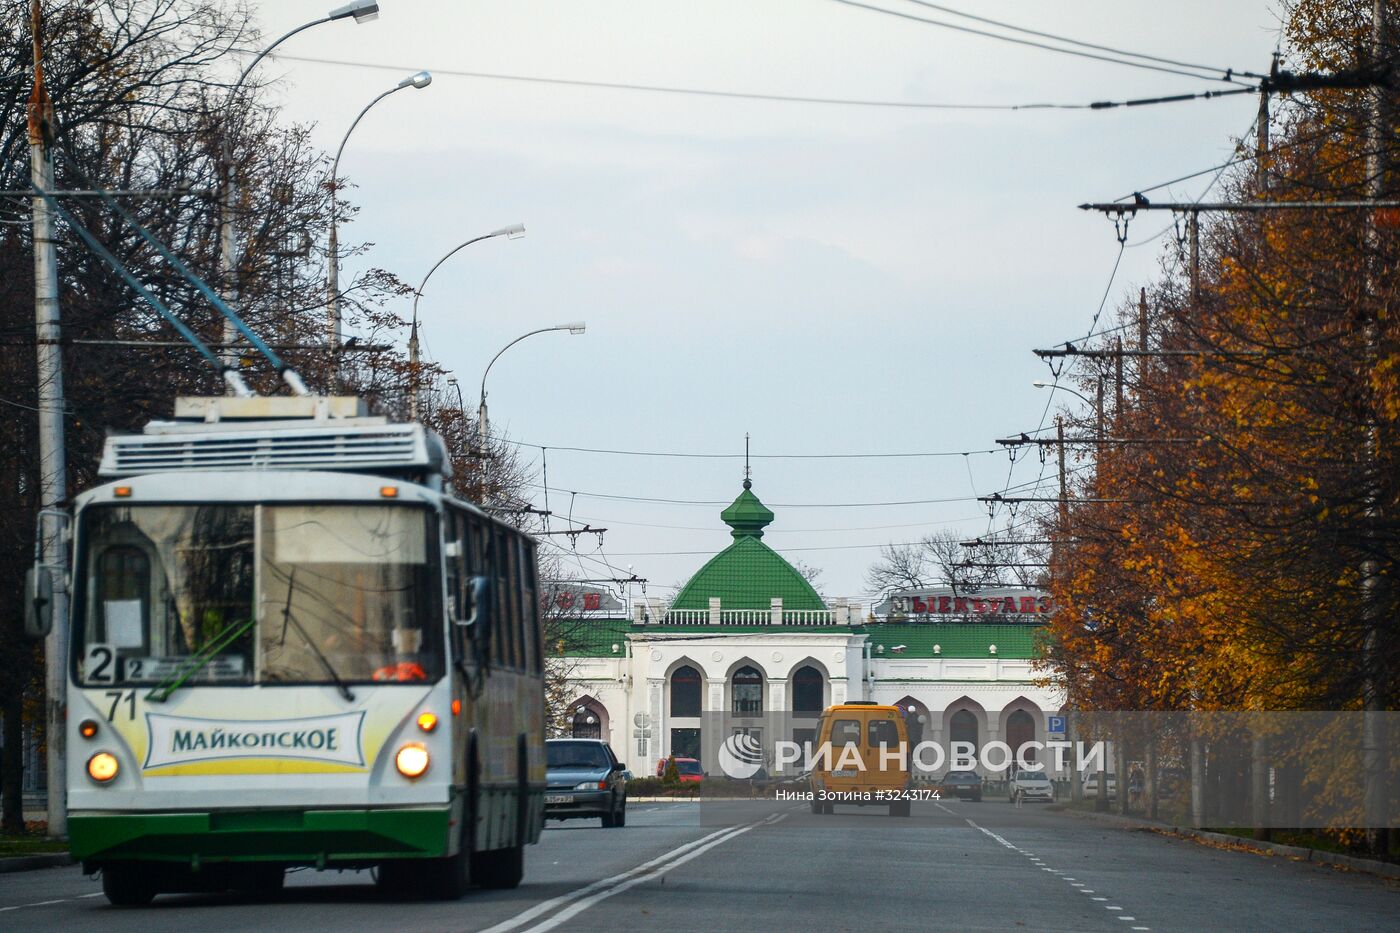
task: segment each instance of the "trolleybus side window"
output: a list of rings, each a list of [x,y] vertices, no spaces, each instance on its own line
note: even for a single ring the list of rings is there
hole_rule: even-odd
[[[465,634],[455,623],[470,616],[470,608],[467,596],[469,585],[468,573],[466,568],[469,545],[466,515],[449,507],[443,511],[445,552],[444,556],[445,586],[451,625],[448,632],[453,658],[459,660],[466,656],[464,642]]]
[[[519,668],[519,617],[521,613],[521,593],[519,567],[519,554],[515,546],[516,536],[503,528],[497,528],[496,571],[504,580],[497,598],[497,611],[500,616],[500,626],[497,630],[501,647],[500,656],[501,664],[511,668]]]
[[[542,670],[542,654],[540,642],[540,608],[538,600],[537,567],[535,549],[531,542],[521,539],[519,543],[522,556],[522,631],[525,647],[525,665],[527,670],[537,673]]]
[[[466,617],[466,608],[463,598],[463,578],[465,541],[463,516],[448,508],[443,514],[444,566],[444,587],[447,595],[449,614],[453,622]]]

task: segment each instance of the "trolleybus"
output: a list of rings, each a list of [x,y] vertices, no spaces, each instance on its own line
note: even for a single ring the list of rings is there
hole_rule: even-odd
[[[108,438],[99,471],[105,482],[76,498],[73,527],[74,560],[67,721],[69,827],[72,851],[89,872],[101,870],[105,895],[115,904],[136,906],[165,891],[244,889],[268,895],[280,888],[287,867],[374,868],[382,886],[455,899],[469,886],[514,887],[522,878],[523,848],[541,835],[545,781],[543,664],[533,539],[451,494],[444,443],[424,427],[369,416],[358,398],[178,399],[174,421],[151,423],[141,434]]]

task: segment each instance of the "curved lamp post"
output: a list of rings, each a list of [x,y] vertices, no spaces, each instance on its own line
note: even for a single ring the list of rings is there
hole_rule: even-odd
[[[525,225],[516,223],[464,241],[443,255],[428,271],[414,295],[411,330],[408,345],[410,356],[411,417],[415,421],[419,418],[420,402],[418,384],[419,349],[417,308],[419,300],[428,281],[436,270],[448,259],[464,248],[480,241],[503,236],[509,239],[519,239],[525,235]]]
[[[341,141],[334,158],[328,183],[331,191],[330,226],[328,241],[328,259],[329,265],[327,278],[328,342],[331,353],[331,381],[333,386],[338,379],[338,353],[341,341],[342,325],[338,279],[338,250],[337,207],[338,167],[344,148],[355,128],[368,111],[383,99],[405,88],[421,89],[431,84],[432,76],[428,71],[420,71],[402,80],[394,87],[379,94],[362,109],[351,124]]]
[[[480,392],[480,404],[478,412],[478,447],[484,443],[488,435],[486,380],[493,365],[507,350],[529,337],[539,334],[566,330],[571,334],[584,334],[586,327],[585,321],[576,321],[533,330],[521,335],[504,346],[491,360],[483,374]]]
[[[1104,418],[1103,381],[1100,377],[1097,381],[1098,390],[1097,395],[1097,401],[1092,400],[1081,393],[1067,386],[1056,383],[1051,383],[1043,381],[1034,381],[1032,385],[1037,388],[1046,388],[1068,392],[1076,396],[1095,409],[1097,420],[1097,433],[1099,441],[1104,438]]]
[[[237,301],[237,283],[236,272],[238,263],[235,220],[233,213],[233,204],[237,197],[237,186],[228,134],[221,133],[219,153],[219,174],[221,182],[220,211],[220,260],[225,276],[224,297],[231,305]],[[236,104],[244,82],[261,60],[283,42],[301,32],[322,24],[352,17],[356,23],[368,22],[378,18],[379,4],[373,0],[357,0],[328,12],[326,16],[303,24],[284,34],[260,52],[241,72],[229,96],[230,104]],[[222,335],[223,350],[221,355],[228,366],[234,363],[234,352],[231,345],[238,336],[231,321],[225,320]]]

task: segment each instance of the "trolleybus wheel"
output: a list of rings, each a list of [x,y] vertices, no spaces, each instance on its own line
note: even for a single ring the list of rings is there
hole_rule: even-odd
[[[378,888],[388,897],[394,899],[405,899],[410,897],[421,877],[422,864],[414,864],[406,860],[383,861],[376,866],[375,881]]]
[[[523,878],[523,846],[511,847],[472,854],[471,867],[472,880],[483,888],[492,889],[512,889],[517,887]]]
[[[471,882],[470,871],[471,855],[464,845],[456,855],[433,860],[427,872],[428,876],[429,890],[434,898],[444,900],[458,900],[465,894]]]
[[[279,897],[284,887],[285,873],[283,866],[275,864],[257,864],[250,867],[246,874],[240,880],[238,889],[253,900],[262,901],[274,900]]]
[[[143,872],[140,865],[106,865],[102,872],[102,881],[103,893],[112,905],[120,907],[134,907],[148,905],[153,899],[157,892],[152,875],[149,871]]]

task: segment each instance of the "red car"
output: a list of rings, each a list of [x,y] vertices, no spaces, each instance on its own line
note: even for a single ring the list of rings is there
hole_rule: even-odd
[[[681,783],[692,782],[699,782],[704,779],[705,774],[699,761],[695,759],[678,757],[673,759],[663,759],[659,760],[656,773],[658,777],[664,777],[666,771],[668,760],[674,760]]]

